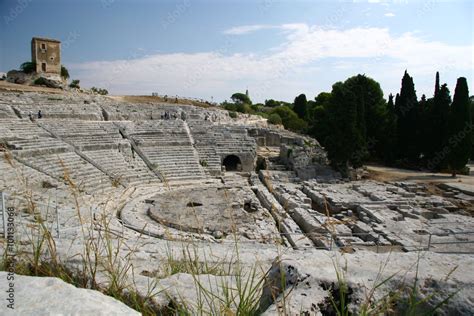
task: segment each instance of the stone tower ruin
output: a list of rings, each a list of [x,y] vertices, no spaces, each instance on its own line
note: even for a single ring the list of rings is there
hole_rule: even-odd
[[[61,62],[60,41],[58,40],[45,38],[33,37],[31,42],[32,56],[32,62],[36,63],[36,73],[45,73],[56,74],[60,75],[61,71]]]

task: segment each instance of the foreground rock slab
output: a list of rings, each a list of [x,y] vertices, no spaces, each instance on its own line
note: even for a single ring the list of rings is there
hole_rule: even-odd
[[[138,312],[130,308],[121,302],[116,300],[97,291],[77,288],[57,278],[43,277],[34,277],[15,275],[14,284],[14,310],[7,308],[7,301],[3,298],[0,307],[0,315],[109,315],[141,315]],[[8,283],[13,281],[7,281],[8,272],[0,272],[0,291],[4,293],[3,297],[7,297]]]
[[[263,293],[260,299],[260,311],[267,315],[319,315],[336,314],[334,302],[339,309],[341,295],[339,289],[345,286],[345,303],[350,313],[359,314],[363,306],[367,305],[369,310],[381,312],[392,294],[391,308],[397,314],[402,314],[410,307],[409,296],[413,294],[415,304],[410,304],[418,314],[461,315],[472,315],[474,298],[473,274],[474,257],[465,255],[443,255],[427,252],[395,254],[377,254],[362,251],[357,253],[344,255],[332,253],[305,254],[295,260],[294,255],[285,255],[276,259],[268,272]]]

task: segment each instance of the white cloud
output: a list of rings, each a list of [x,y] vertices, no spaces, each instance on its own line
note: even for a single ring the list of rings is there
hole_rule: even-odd
[[[415,79],[422,76],[431,77],[437,70],[458,76],[470,74],[465,71],[472,68],[473,45],[457,46],[434,41],[428,41],[412,33],[407,33],[397,36],[392,35],[387,28],[355,28],[343,30],[329,29],[303,24],[285,24],[280,26],[260,25],[241,26],[228,30],[227,34],[239,35],[262,29],[274,28],[284,32],[287,39],[280,45],[260,54],[247,54],[215,52],[160,54],[155,54],[127,60],[99,61],[71,65],[70,68],[85,86],[95,85],[107,88],[113,93],[146,93],[157,92],[170,95],[192,96],[208,98],[213,95],[216,100],[224,100],[235,91],[242,90],[248,85],[255,99],[259,101],[273,97],[285,97],[288,101],[304,89],[312,89],[307,92],[313,95],[318,92],[317,88],[326,89],[336,80],[343,80],[342,74],[347,75],[365,73],[372,76],[382,84],[382,88],[399,85],[399,78],[393,83],[393,76],[400,78],[406,68]],[[311,74],[305,70],[312,66],[315,73]],[[336,62],[328,62],[328,58],[333,58]],[[467,78],[471,85],[474,78]],[[445,65],[441,70],[439,65]],[[334,80],[330,82],[318,82]]]
[[[247,25],[235,27],[226,30],[222,33],[229,35],[241,35],[246,34],[265,29],[270,29],[275,28],[278,26],[259,24],[255,25]]]
[[[386,17],[393,17],[396,15],[394,13],[390,12],[386,13],[383,15]]]

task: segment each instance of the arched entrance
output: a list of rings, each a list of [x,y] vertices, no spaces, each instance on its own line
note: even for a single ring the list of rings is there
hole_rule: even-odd
[[[242,166],[241,161],[239,157],[235,155],[229,155],[225,157],[223,161],[223,166],[224,166],[226,171],[240,171],[242,170]]]

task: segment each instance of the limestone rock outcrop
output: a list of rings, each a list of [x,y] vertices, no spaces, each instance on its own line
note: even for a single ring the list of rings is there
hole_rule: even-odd
[[[339,310],[341,303],[341,287],[345,288],[345,304],[351,313],[358,314],[365,305],[372,309],[385,307],[391,295],[395,300],[391,307],[395,314],[401,314],[410,307],[415,309],[415,314],[435,312],[441,315],[472,315],[474,292],[472,267],[474,257],[466,255],[443,255],[432,253],[376,254],[369,252],[358,252],[354,254],[341,255],[334,253],[314,257],[315,253],[302,255],[299,259],[285,255],[275,260],[268,272],[263,293],[260,300],[260,311],[267,315],[275,315],[280,314],[295,315],[332,315],[337,313],[334,303]],[[414,298],[411,304],[409,299],[411,294]]]
[[[108,315],[141,315],[138,312],[130,308],[123,303],[97,291],[77,288],[57,278],[43,277],[34,277],[15,275],[15,281],[7,281],[7,272],[0,272],[0,288],[3,294],[9,289],[8,283],[13,282],[14,300],[14,309],[7,308],[7,301],[1,304],[0,309],[0,314],[5,315]]]

